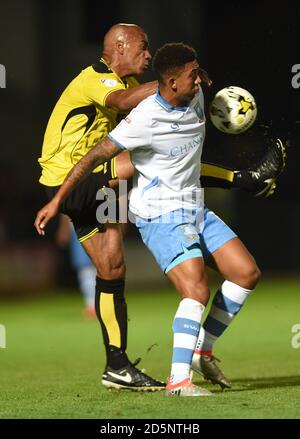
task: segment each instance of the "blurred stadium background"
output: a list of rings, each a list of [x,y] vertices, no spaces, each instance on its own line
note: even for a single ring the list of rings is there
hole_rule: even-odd
[[[108,28],[115,22],[135,22],[145,28],[149,35],[152,53],[166,41],[184,41],[196,47],[199,52],[200,62],[214,80],[214,87],[207,94],[207,102],[212,93],[227,85],[238,85],[250,90],[257,100],[259,114],[256,124],[270,124],[283,136],[289,138],[291,145],[288,164],[275,195],[266,201],[235,191],[207,190],[207,203],[232,225],[256,257],[262,271],[286,275],[297,275],[300,271],[299,249],[300,245],[299,223],[300,219],[300,207],[298,195],[298,165],[300,154],[298,146],[300,126],[300,90],[291,87],[292,66],[300,62],[298,54],[300,6],[293,3],[279,11],[268,1],[252,2],[246,5],[237,1],[224,2],[217,7],[209,1],[174,1],[171,9],[168,2],[146,2],[117,0],[104,9],[102,3],[95,0],[67,0],[43,2],[36,0],[1,2],[1,42],[0,63],[6,67],[6,89],[0,89],[1,138],[2,148],[0,171],[1,210],[0,221],[0,296],[6,291],[10,294],[18,290],[40,291],[41,287],[60,285],[62,281],[72,283],[73,275],[68,276],[69,268],[66,257],[53,246],[52,232],[56,228],[54,223],[45,240],[38,238],[32,226],[35,214],[45,200],[43,191],[38,182],[40,170],[37,161],[40,154],[44,130],[51,111],[63,88],[81,69],[95,60],[101,51],[101,41]],[[228,166],[232,165],[232,150],[237,152],[235,160],[241,159],[239,165],[245,164],[238,153],[248,144],[252,149],[264,144],[261,133],[251,132],[238,137],[219,134],[208,122],[207,148],[218,158],[229,152]],[[134,228],[130,227],[128,238],[128,279],[134,281],[141,272],[129,263],[131,254],[135,257],[138,250],[150,265],[149,277],[164,279],[137,239]],[[154,74],[150,70],[143,79],[152,79]]]
[[[209,122],[206,144],[208,159],[210,154],[230,166],[243,166],[249,164],[241,152],[248,149],[250,160],[257,158],[264,148],[265,125],[290,142],[288,162],[285,172],[279,179],[276,194],[264,201],[246,193],[216,189],[207,190],[207,204],[231,225],[255,256],[265,278],[300,279],[300,235],[299,231],[300,217],[299,188],[300,88],[292,88],[292,65],[299,64],[300,18],[300,5],[289,1],[279,9],[269,0],[242,2],[232,0],[217,3],[207,0],[165,1],[116,0],[107,4],[94,0],[52,0],[45,2],[37,0],[11,0],[0,3],[0,63],[6,67],[6,88],[0,88],[1,159],[0,164],[0,302],[8,299],[55,294],[63,290],[79,296],[76,278],[69,261],[68,251],[58,249],[53,239],[58,224],[53,221],[45,238],[38,237],[33,227],[35,213],[46,201],[42,187],[38,183],[40,171],[37,161],[40,154],[44,131],[51,111],[62,90],[81,69],[95,61],[100,54],[102,37],[111,25],[118,22],[132,22],[140,25],[148,32],[152,54],[164,42],[183,41],[192,45],[198,50],[201,65],[208,71],[214,82],[213,88],[206,93],[207,102],[216,91],[228,85],[237,85],[248,89],[256,99],[258,107],[258,119],[254,128],[237,137],[218,133]],[[128,269],[127,291],[133,291],[144,286],[149,290],[168,285],[149,252],[142,244],[133,226],[129,225],[126,240],[126,258]],[[149,70],[143,80],[153,80],[153,74]]]

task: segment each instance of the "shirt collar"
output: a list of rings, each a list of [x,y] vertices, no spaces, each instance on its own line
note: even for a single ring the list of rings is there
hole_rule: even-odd
[[[99,61],[99,62],[104,64],[108,69],[110,72],[115,74],[120,80],[121,81],[126,85],[127,85],[127,83],[125,79],[120,78],[120,77],[108,63],[105,59],[101,57]]]
[[[179,111],[186,112],[189,107],[187,106],[174,106],[169,102],[163,98],[158,90],[157,95],[156,93],[155,99],[166,111],[170,112],[174,110]]]

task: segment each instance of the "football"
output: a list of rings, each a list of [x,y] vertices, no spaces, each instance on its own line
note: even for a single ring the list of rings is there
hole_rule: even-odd
[[[209,106],[209,112],[210,118],[214,126],[219,130],[225,133],[232,134],[239,134],[245,131],[251,127],[255,120],[257,115],[257,106],[254,97],[246,90],[240,87],[234,86],[228,86],[216,93]]]

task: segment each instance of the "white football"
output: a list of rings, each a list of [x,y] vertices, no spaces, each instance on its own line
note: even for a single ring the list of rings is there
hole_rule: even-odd
[[[225,133],[234,134],[238,134],[247,130],[255,121],[257,114],[257,106],[254,97],[246,90],[240,87],[234,86],[230,86],[224,88],[217,92],[210,104],[209,111],[210,118],[214,126],[219,130]]]

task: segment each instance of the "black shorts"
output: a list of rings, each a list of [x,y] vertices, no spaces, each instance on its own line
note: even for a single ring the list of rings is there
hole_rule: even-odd
[[[103,179],[101,173],[92,173],[81,182],[78,185],[64,201],[60,207],[60,212],[69,216],[72,222],[79,241],[82,242],[99,232],[105,230],[105,225],[97,220],[96,212],[99,207],[104,201],[95,198],[99,190],[106,191],[103,187]],[[46,185],[46,193],[50,201],[53,197],[61,186],[50,187]],[[109,222],[116,222],[116,218],[110,218]]]

